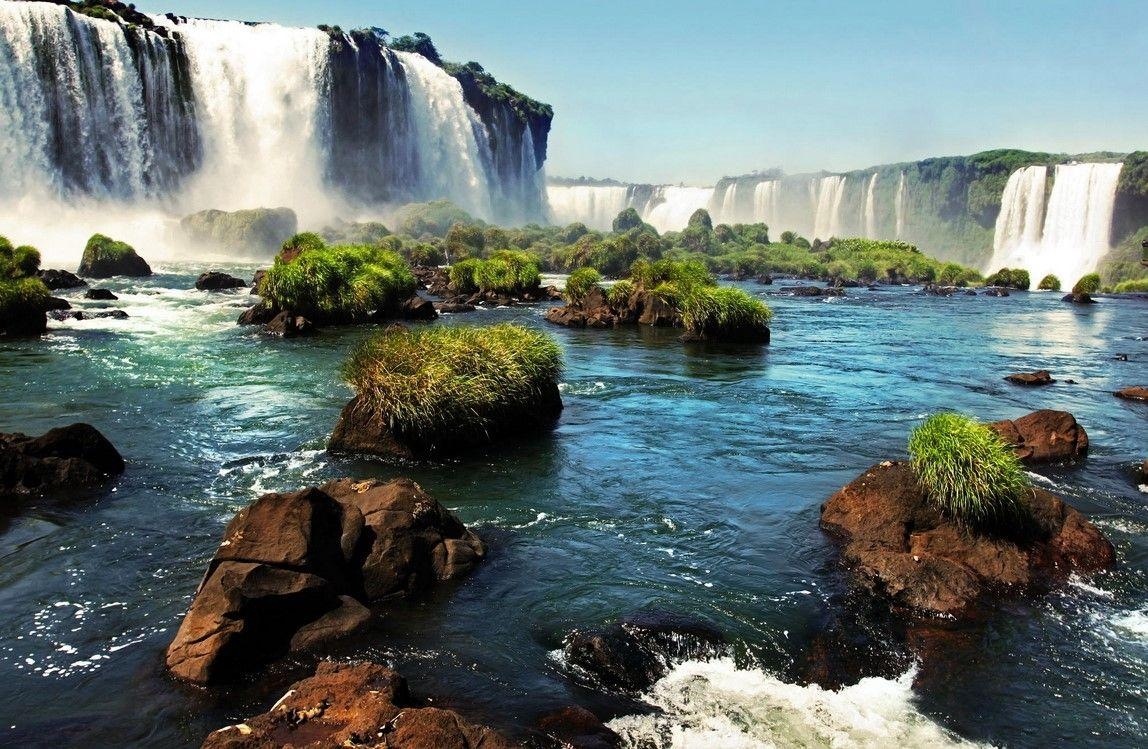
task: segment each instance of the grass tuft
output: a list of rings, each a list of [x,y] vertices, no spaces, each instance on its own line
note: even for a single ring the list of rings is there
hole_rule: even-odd
[[[446,435],[451,439],[484,439],[504,420],[529,411],[548,399],[562,370],[561,350],[551,335],[510,323],[486,327],[434,327],[415,330],[391,329],[362,343],[343,367],[343,375],[360,397],[363,406],[370,409],[398,437],[432,447]]]
[[[763,333],[772,317],[772,311],[765,303],[739,289],[727,287],[701,287],[682,297],[680,307],[684,324],[688,333],[718,340],[745,337]]]
[[[1060,291],[1061,287],[1061,283],[1059,279],[1056,275],[1050,274],[1044,277],[1040,282],[1037,290]]]
[[[589,267],[584,267],[573,272],[567,280],[565,287],[564,294],[569,303],[580,303],[592,289],[598,286],[602,277],[596,269]]]
[[[1091,273],[1081,277],[1076,283],[1072,290],[1072,294],[1090,294],[1098,292],[1101,287],[1101,279],[1098,273]]]
[[[40,263],[40,252],[34,248],[26,245],[15,247],[4,237],[0,236],[0,329],[4,329],[5,321],[14,318],[42,314],[47,307],[50,292],[45,284],[36,276]]]
[[[515,296],[536,290],[541,285],[540,262],[538,257],[530,253],[510,250],[501,250],[491,254],[487,259],[468,259],[455,263],[451,268],[450,274],[451,282],[459,294],[472,294],[477,292],[503,294]]]
[[[931,416],[911,434],[908,444],[914,470],[931,503],[967,531],[1006,532],[1021,529],[1029,518],[1028,510],[1022,499],[1030,483],[1014,451],[1001,437],[988,427],[960,414],[944,412]]]

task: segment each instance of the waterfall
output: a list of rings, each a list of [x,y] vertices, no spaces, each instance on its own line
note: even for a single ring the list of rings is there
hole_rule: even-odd
[[[630,189],[623,185],[551,185],[546,188],[552,223],[562,225],[581,222],[591,229],[602,231],[610,230],[614,219],[623,210],[629,206]]]
[[[185,95],[186,81],[176,42],[142,30],[77,15],[65,7],[49,3],[4,2],[0,4],[0,149],[5,167],[0,173],[0,195],[10,200],[31,194],[58,195],[74,191],[98,197],[132,199],[156,196],[174,188],[199,162],[199,143],[192,102]]]
[[[656,187],[647,213],[643,218],[660,232],[669,231],[678,231],[685,228],[691,215],[700,208],[708,208],[713,197],[714,188],[704,188],[673,186]]]
[[[903,239],[904,235],[906,211],[906,175],[901,171],[898,183],[895,200],[895,235],[898,240]]]
[[[779,200],[780,196],[779,181],[775,180],[770,180],[757,183],[754,189],[753,221],[765,223],[772,229],[779,216]]]
[[[837,175],[831,175],[816,180],[816,204],[813,233],[814,237],[826,240],[840,234],[840,209],[844,193],[846,177]]]
[[[732,182],[725,189],[723,194],[720,208],[713,218],[715,222],[731,224],[736,223],[738,219],[736,199],[737,201],[738,182]]]
[[[1052,190],[1045,205],[1046,166],[1029,166],[1011,173],[1002,198],[1002,207],[995,226],[994,252],[986,271],[994,272],[1001,267],[1017,267],[1028,270],[1034,285],[1047,274],[1054,274],[1068,287],[1085,274],[1095,271],[1101,259],[1110,249],[1110,237],[1116,190],[1122,164],[1091,163],[1075,164],[1055,166]]]
[[[875,191],[878,176],[875,172],[870,178],[867,185],[864,206],[864,226],[865,236],[872,239],[877,238]]]

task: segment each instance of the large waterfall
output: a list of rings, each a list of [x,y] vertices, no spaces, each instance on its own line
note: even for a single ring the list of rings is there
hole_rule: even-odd
[[[992,272],[1002,267],[1019,267],[1028,270],[1034,285],[1047,274],[1055,274],[1065,286],[1071,285],[1081,276],[1095,270],[1104,254],[1110,249],[1112,221],[1117,185],[1122,167],[1120,163],[1075,163],[1056,166],[1053,175],[1053,187],[1046,204],[1047,167],[1032,166],[1014,171],[1007,182],[995,228],[994,252],[986,270]]]
[[[0,151],[6,167],[0,171],[0,196],[25,226],[53,219],[52,203],[69,210],[95,202],[105,214],[149,208],[174,216],[208,207],[227,209],[285,205],[296,209],[305,225],[339,216],[376,215],[401,202],[447,198],[483,218],[508,223],[543,219],[545,201],[541,172],[548,122],[536,122],[476,89],[467,91],[459,81],[418,54],[391,51],[370,35],[345,35],[273,25],[154,17],[155,30],[80,15],[53,2],[0,2]]]

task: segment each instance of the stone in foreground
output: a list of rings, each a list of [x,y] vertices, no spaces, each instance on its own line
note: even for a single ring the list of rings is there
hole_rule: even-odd
[[[1114,396],[1123,399],[1143,402],[1148,400],[1148,387],[1139,386],[1135,386],[1122,389],[1113,393]]]
[[[888,601],[895,609],[917,614],[965,617],[974,613],[978,605],[994,594],[1047,588],[1064,581],[1072,573],[1091,573],[1112,566],[1116,555],[1110,542],[1084,516],[1052,494],[1035,487],[1024,498],[1035,520],[1027,538],[967,534],[939,513],[928,501],[908,463],[887,462],[874,466],[830,498],[821,509],[821,527],[842,542],[842,559],[857,587]]]
[[[240,288],[244,288],[247,286],[246,282],[242,279],[235,277],[223,272],[213,270],[201,274],[197,279],[195,283],[195,289],[202,291],[215,291]]]
[[[1051,377],[1049,372],[1045,370],[1038,370],[1038,371],[1027,373],[1016,373],[1008,375],[1004,379],[1015,384],[1029,386],[1041,386],[1055,383],[1057,381]]]
[[[408,478],[389,482],[341,480],[287,494],[266,494],[238,513],[227,527],[224,538],[167,653],[166,664],[175,676],[198,683],[215,682],[297,651],[308,649],[355,631],[371,618],[366,603],[414,593],[437,583],[466,575],[486,553],[480,539]]]
[[[1013,447],[1018,458],[1027,465],[1044,463],[1072,461],[1082,458],[1087,454],[1089,443],[1087,433],[1070,412],[1040,409],[1015,420],[1001,420],[987,425]]]
[[[492,729],[467,722],[457,712],[431,707],[416,707],[412,700],[405,681],[398,673],[374,663],[337,663],[326,661],[320,664],[314,675],[295,683],[270,710],[242,723],[226,727],[209,734],[203,744],[204,749],[265,749],[271,747],[385,747],[389,749],[507,749],[516,745]]]
[[[124,471],[125,467],[123,459],[117,450],[100,432],[90,425],[79,423],[65,427],[53,429],[41,436],[33,438],[19,433],[0,434],[0,494],[29,494],[95,486]]]

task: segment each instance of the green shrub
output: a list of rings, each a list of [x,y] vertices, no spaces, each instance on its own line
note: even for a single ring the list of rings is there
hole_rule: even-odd
[[[770,308],[758,299],[737,288],[713,286],[696,288],[681,298],[680,307],[684,324],[688,333],[700,337],[722,340],[762,337],[772,316]]]
[[[528,412],[554,389],[562,368],[561,351],[553,338],[543,332],[509,324],[484,327],[427,327],[412,331],[388,331],[363,342],[343,367],[344,376],[360,397],[363,404],[384,421],[389,431],[406,439],[432,447],[445,431],[453,439],[484,439],[501,419]]]
[[[40,262],[40,253],[35,248],[28,246],[13,247],[7,239],[0,235],[0,331],[6,329],[8,321],[42,314],[46,310],[50,292],[46,285],[36,276]]]
[[[1095,273],[1090,273],[1080,278],[1074,286],[1072,290],[1072,294],[1090,294],[1098,292],[1101,287],[1101,280],[1099,274]]]
[[[641,227],[644,223],[640,215],[635,208],[629,207],[620,212],[615,218],[612,223],[612,228],[615,233],[624,233],[634,228]]]
[[[640,259],[631,265],[630,280],[640,287],[654,289],[663,284],[671,284],[683,291],[690,288],[716,285],[716,281],[703,263],[691,260],[681,261],[666,259],[651,261]]]
[[[1120,282],[1113,289],[1115,293],[1148,292],[1148,279],[1138,279]]]
[[[536,290],[541,284],[540,264],[538,258],[530,253],[508,250],[500,250],[484,260],[470,259],[454,264],[451,268],[450,275],[451,281],[458,293],[469,294],[477,292],[503,294],[515,296]]]
[[[1006,267],[1001,269],[996,273],[985,279],[986,286],[996,286],[1021,290],[1029,290],[1031,283],[1028,271],[1021,269],[1010,269]]]
[[[450,269],[450,280],[457,293],[464,294],[472,294],[478,292],[477,271],[482,261],[477,258],[473,258],[454,263]]]
[[[1013,450],[1001,437],[988,427],[960,414],[944,412],[931,416],[911,434],[908,445],[914,471],[930,502],[968,531],[1007,531],[1021,528],[1028,520],[1028,510],[1022,499],[1031,484]]]
[[[588,267],[577,270],[570,275],[566,283],[564,295],[569,303],[580,303],[593,288],[598,287],[601,277],[597,270]]]
[[[1061,287],[1061,283],[1058,277],[1052,274],[1048,274],[1040,282],[1037,290],[1060,291]]]
[[[473,217],[465,211],[447,200],[437,200],[426,203],[409,204],[399,209],[395,216],[395,225],[400,233],[413,237],[420,237],[426,233],[440,238],[445,236],[452,226],[458,223],[482,227],[485,223]]]
[[[635,289],[634,283],[629,280],[622,280],[615,283],[607,292],[607,300],[609,305],[615,308],[620,308],[627,304]]]
[[[260,293],[275,307],[292,310],[319,323],[342,324],[361,320],[376,312],[383,314],[394,312],[402,302],[415,293],[417,283],[407,263],[395,253],[376,246],[352,245],[325,246],[316,234],[300,234],[287,242],[283,249],[299,252],[294,258],[288,260],[281,254],[267,272],[260,287]]]
[[[448,257],[453,261],[458,261],[481,257],[486,246],[485,235],[481,227],[456,222],[448,231],[445,238],[445,246]]]

